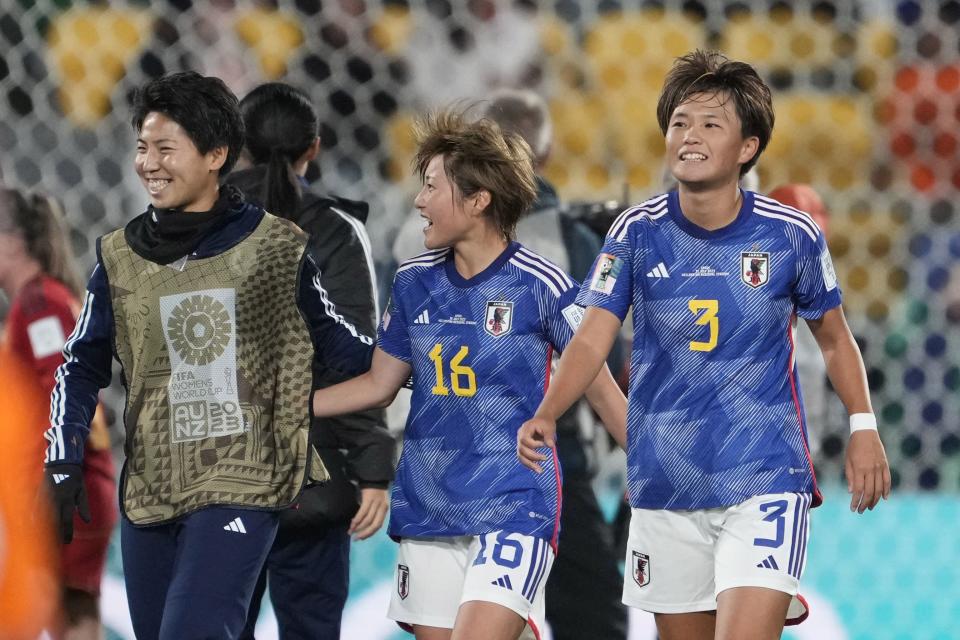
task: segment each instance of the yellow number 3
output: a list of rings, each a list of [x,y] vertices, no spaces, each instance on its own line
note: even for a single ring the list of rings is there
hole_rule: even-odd
[[[461,364],[469,353],[468,346],[461,346],[458,352],[450,361],[450,381],[455,395],[461,397],[473,397],[477,390],[475,373],[469,366]],[[442,347],[441,343],[436,343],[434,347],[429,354],[430,359],[434,362],[436,375],[436,383],[432,390],[433,395],[449,395],[449,389],[445,386],[443,372]],[[466,377],[466,386],[461,386],[461,377]]]
[[[703,314],[698,316],[695,323],[697,326],[709,325],[709,340],[705,342],[699,341],[691,341],[689,344],[690,350],[707,352],[713,350],[717,344],[719,329],[719,320],[717,316],[719,305],[718,300],[690,300],[688,305],[691,312],[696,315],[703,310]]]

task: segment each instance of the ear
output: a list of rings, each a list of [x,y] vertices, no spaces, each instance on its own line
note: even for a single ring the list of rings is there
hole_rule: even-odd
[[[759,148],[759,138],[755,136],[752,136],[745,139],[741,147],[741,151],[737,162],[742,165],[750,161],[756,154]]]
[[[480,214],[489,206],[492,198],[490,192],[484,189],[482,189],[469,198],[469,199],[473,206],[474,212]]]
[[[321,137],[316,137],[312,144],[306,150],[301,158],[301,160],[308,162],[315,160],[319,154],[320,150],[321,142]]]
[[[227,158],[228,152],[228,146],[223,146],[215,148],[206,154],[206,158],[208,163],[208,171],[217,171],[222,168]]]

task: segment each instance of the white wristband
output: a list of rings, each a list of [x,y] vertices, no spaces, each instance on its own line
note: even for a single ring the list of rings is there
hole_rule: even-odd
[[[851,434],[857,431],[866,430],[877,430],[877,423],[875,415],[871,413],[858,413],[849,415],[849,422]]]

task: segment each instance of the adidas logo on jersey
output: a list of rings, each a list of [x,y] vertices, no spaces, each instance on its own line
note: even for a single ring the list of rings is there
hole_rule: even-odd
[[[650,271],[646,275],[646,277],[651,278],[669,278],[670,276],[666,266],[662,261]]]
[[[59,484],[70,477],[66,474],[53,474],[53,479],[55,483],[55,484]]]
[[[759,568],[767,568],[776,570],[780,570],[773,556],[771,555],[755,566]]]
[[[512,590],[512,584],[510,580],[509,575],[506,574],[496,580],[490,582],[491,585],[503,587]]]
[[[243,534],[246,534],[247,532],[244,526],[240,517],[237,517],[229,523],[222,528],[225,530]]]
[[[430,320],[428,310],[425,310],[419,314],[414,321],[414,324],[430,324]]]

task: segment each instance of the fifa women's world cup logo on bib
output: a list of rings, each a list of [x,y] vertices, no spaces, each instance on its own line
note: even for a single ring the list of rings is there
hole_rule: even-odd
[[[484,325],[485,331],[495,337],[500,337],[508,333],[512,327],[512,323],[514,304],[512,301],[488,301]]]
[[[168,385],[169,408],[171,423],[171,438],[174,443],[239,433],[246,431],[237,393],[235,290],[231,289],[211,289],[192,293],[163,296],[159,300],[165,338],[171,365],[170,381]]]
[[[769,279],[769,253],[765,252],[741,252],[741,266],[740,270],[742,281],[747,285],[753,288],[757,288],[766,284]]]

